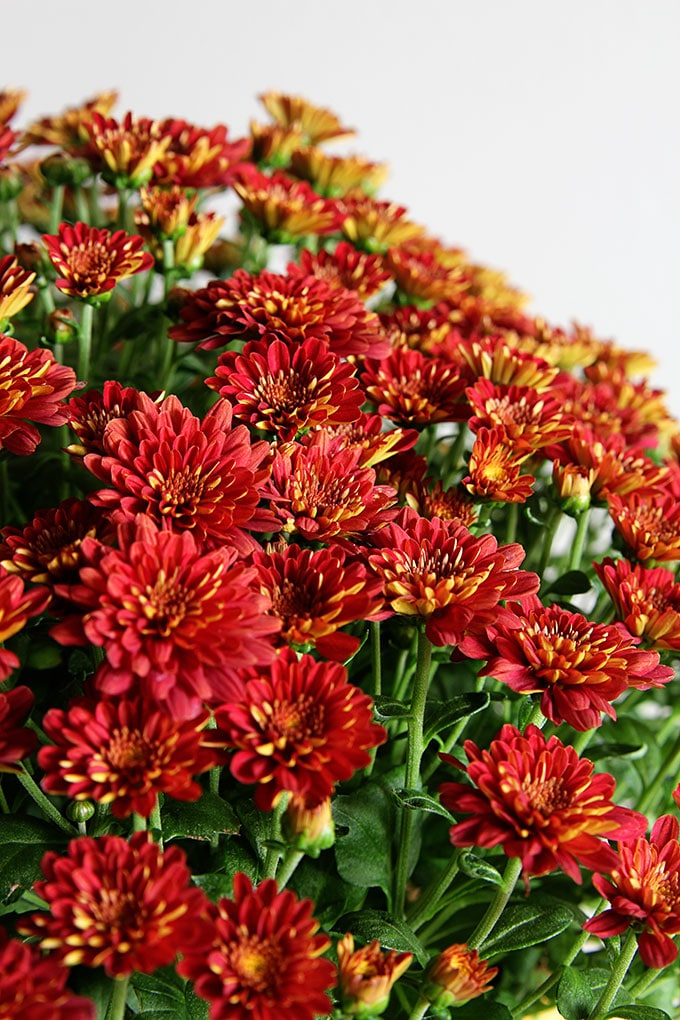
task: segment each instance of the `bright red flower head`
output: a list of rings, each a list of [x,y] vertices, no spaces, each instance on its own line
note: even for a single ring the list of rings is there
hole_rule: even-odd
[[[633,565],[626,559],[614,560],[608,557],[601,564],[593,563],[595,570],[616,609],[617,618],[622,621],[630,633],[639,638],[647,645],[654,648],[680,650],[680,585],[671,571],[661,567],[647,568],[640,564]]]
[[[264,237],[273,242],[289,243],[305,235],[322,235],[336,232],[342,223],[343,214],[336,201],[322,197],[305,181],[296,180],[278,170],[270,175],[264,174],[252,165],[246,164],[238,171],[233,187],[239,196],[249,219],[254,222]]]
[[[593,877],[593,883],[601,895],[610,901],[611,908],[590,919],[584,926],[585,930],[604,938],[620,934],[630,927],[639,932],[638,941],[641,959],[646,966],[652,968],[664,968],[676,960],[679,951],[672,938],[680,932],[680,824],[674,816],[666,815],[658,819],[651,831],[649,839],[642,837],[621,843],[616,862],[605,870],[611,875],[609,880],[599,874]]]
[[[496,385],[489,379],[482,377],[465,391],[473,413],[468,423],[472,431],[477,432],[482,427],[503,429],[508,446],[518,442],[534,450],[538,450],[550,443],[555,443],[567,438],[571,434],[573,417],[566,413],[557,396],[553,396],[549,391],[540,392],[531,387],[507,386]]]
[[[369,255],[356,249],[346,241],[340,241],[332,253],[324,249],[315,254],[305,249],[301,251],[299,264],[289,262],[287,269],[289,276],[313,276],[356,293],[359,298],[364,301],[378,293],[391,276],[383,267],[383,261],[381,255]]]
[[[410,966],[414,955],[409,952],[398,953],[393,950],[383,952],[377,939],[365,946],[355,950],[353,934],[348,933],[337,943],[338,967],[338,988],[343,1015],[374,1017],[384,1012],[388,1004],[391,988]]]
[[[154,166],[162,157],[171,142],[170,135],[163,130],[159,122],[145,117],[136,117],[129,111],[120,122],[95,110],[90,121],[83,125],[88,141],[86,152],[88,158],[97,171],[101,171],[105,179],[116,186],[135,189],[147,184],[151,177]]]
[[[249,155],[250,139],[229,140],[227,127],[221,124],[209,129],[197,126],[180,119],[170,119],[160,122],[159,129],[164,139],[169,138],[168,146],[154,166],[152,180],[155,185],[178,185],[184,188],[213,188],[227,186],[232,182],[235,170]]]
[[[356,449],[359,453],[359,467],[371,467],[415,446],[419,437],[418,430],[395,428],[383,432],[384,421],[379,414],[366,414],[362,412],[356,422],[333,427],[323,427],[320,431],[326,433],[328,440],[337,439],[343,448]],[[315,444],[315,429],[301,439],[303,445]]]
[[[43,957],[38,948],[15,939],[9,939],[5,930],[0,928],[0,1017],[4,1020],[96,1020],[97,1012],[94,1002],[74,994],[65,986],[69,975],[69,968],[53,957]]]
[[[119,418],[127,418],[132,411],[140,411],[153,412],[153,406],[160,398],[159,394],[153,397],[132,387],[123,387],[115,379],[104,382],[103,390],[88,390],[78,397],[72,398],[68,404],[68,414],[69,426],[77,435],[79,443],[70,445],[67,449],[71,455],[81,457],[88,453],[105,454],[104,434],[109,421]]]
[[[466,944],[455,944],[450,946],[432,960],[427,969],[423,994],[438,1007],[458,1006],[477,998],[491,989],[491,983],[498,973],[498,968],[490,966],[486,960],[480,959],[477,949],[469,949]]]
[[[680,560],[680,501],[675,493],[655,492],[652,498],[645,492],[629,492],[625,496],[611,495],[608,500],[608,509],[617,531],[633,557],[641,561],[653,560],[663,563],[672,563]]]
[[[4,681],[19,664],[19,660],[15,653],[2,647],[4,642],[24,628],[29,619],[39,615],[45,610],[50,599],[49,591],[41,587],[34,588],[27,592],[24,591],[24,583],[21,578],[8,573],[4,567],[0,565],[0,682]]]
[[[239,871],[234,877],[233,899],[222,898],[216,906],[209,905],[208,921],[203,924],[198,944],[183,949],[183,958],[178,967],[180,974],[194,981],[196,994],[211,1003],[210,1020],[313,1020],[331,1009],[331,1003],[325,991],[335,981],[335,966],[320,956],[330,945],[330,940],[325,934],[317,934],[320,925],[312,915],[313,904],[310,899],[299,900],[291,890],[277,891],[276,880],[266,879],[254,890],[250,879]]]
[[[271,810],[286,790],[297,795],[312,807],[331,796],[336,783],[348,779],[371,761],[368,750],[384,742],[386,730],[372,722],[372,703],[369,697],[348,681],[346,668],[337,663],[315,661],[310,654],[299,659],[294,651],[284,648],[269,667],[232,684],[228,700],[215,713],[218,726],[224,731],[227,746],[236,750],[229,764],[232,774],[240,783],[257,784],[255,803],[262,810]]]
[[[82,300],[100,303],[109,299],[114,288],[122,279],[151,268],[154,263],[153,257],[150,253],[142,251],[143,239],[137,235],[129,235],[121,230],[112,233],[108,230],[91,227],[79,221],[73,225],[61,223],[58,235],[43,235],[43,241],[53,264],[60,275],[56,281],[57,288],[64,293]]]
[[[462,479],[462,484],[473,497],[493,502],[506,503],[524,503],[532,494],[532,488],[535,478],[529,474],[521,474],[521,466],[532,454],[531,448],[521,440],[509,440],[503,428],[497,426],[490,429],[482,426],[476,434],[468,465],[469,475]]]
[[[462,258],[452,263],[445,258],[439,259],[437,246],[425,247],[417,241],[396,247],[389,248],[385,256],[385,264],[394,279],[398,289],[410,303],[425,303],[432,304],[437,301],[448,300],[454,301],[469,290],[471,281],[469,269]]]
[[[645,832],[645,817],[630,809],[618,807],[611,801],[616,783],[610,774],[593,774],[593,762],[579,758],[575,750],[554,736],[547,739],[537,727],[530,725],[524,735],[513,726],[505,724],[487,752],[468,739],[463,746],[469,761],[466,771],[476,789],[459,782],[441,784],[440,793],[441,802],[453,812],[471,816],[451,827],[450,836],[453,846],[502,847],[506,856],[521,858],[525,876],[545,874],[560,869],[580,884],[579,863],[593,870],[609,871],[616,862],[616,854],[605,840],[635,838]],[[458,766],[456,760],[447,755],[443,759]]]
[[[15,454],[27,455],[32,453],[40,441],[40,434],[34,423],[50,425],[61,425],[68,419],[67,411],[62,401],[76,386],[76,376],[71,368],[59,365],[49,351],[42,349],[30,351],[21,343],[11,337],[0,334],[0,451],[4,448]]]
[[[463,398],[467,382],[459,373],[456,367],[441,359],[429,357],[416,350],[400,348],[383,361],[378,362],[370,361],[363,372],[362,383],[368,397],[377,405],[379,413],[391,420],[406,424],[424,426],[435,423],[464,420],[468,414],[467,402]]]
[[[162,851],[146,832],[135,832],[128,843],[120,836],[82,837],[70,841],[66,854],[45,853],[41,866],[45,879],[35,883],[35,890],[47,903],[50,913],[37,913],[22,919],[18,927],[23,934],[38,937],[38,945],[69,966],[103,967],[108,976],[119,977],[137,972],[149,973],[172,962],[192,942],[197,921],[206,901],[203,893],[190,885],[191,875],[183,852],[175,847]]]
[[[206,711],[188,721],[173,718],[153,703],[140,698],[127,700],[123,697],[112,701],[89,702],[84,699],[72,704],[67,712],[51,708],[44,717],[43,728],[54,744],[40,748],[38,762],[46,774],[41,784],[48,793],[109,804],[113,815],[122,819],[134,812],[143,817],[149,817],[161,792],[177,800],[192,801],[201,797],[202,789],[193,777],[223,762],[223,757],[213,748],[212,731],[205,729],[210,717]]]
[[[37,744],[37,738],[34,731],[21,725],[25,721],[34,703],[34,695],[28,687],[18,686],[6,692],[0,692],[0,772],[18,772],[17,763],[33,751]]]

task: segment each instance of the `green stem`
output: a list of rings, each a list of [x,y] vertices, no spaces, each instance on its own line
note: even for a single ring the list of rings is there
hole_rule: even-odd
[[[409,914],[408,921],[411,929],[415,932],[432,917],[439,902],[458,872],[460,852],[456,850],[447,865],[436,879],[429,885],[416,904],[414,910]]]
[[[622,984],[637,951],[637,939],[635,933],[631,930],[626,937],[617,960],[612,970],[609,980],[602,993],[596,1005],[589,1015],[588,1020],[603,1020],[613,1002],[616,995]]]
[[[538,567],[538,571],[539,577],[543,577],[550,558],[553,542],[562,517],[562,511],[557,507],[553,507],[550,513],[544,531],[544,536],[542,549]]]
[[[566,570],[569,571],[580,569],[583,551],[587,535],[589,519],[589,509],[586,509],[577,515],[577,524],[576,531],[571,548]]]
[[[128,987],[130,975],[125,976],[114,979],[110,1002],[107,1011],[107,1020],[124,1020]]]
[[[650,813],[656,803],[660,789],[662,788],[668,775],[675,775],[680,765],[680,736],[679,736],[661,765],[655,777],[643,793],[638,810],[644,814]]]
[[[270,817],[270,840],[281,840],[281,821],[287,805],[288,799],[288,795],[283,795],[279,800]],[[271,878],[275,877],[280,856],[280,852],[277,848],[267,847],[263,871],[263,878]]]
[[[419,998],[412,1011],[409,1015],[408,1020],[420,1020],[424,1016],[428,1009],[430,1004],[429,1001],[422,998]]]
[[[467,942],[468,948],[479,948],[486,940],[495,926],[510,898],[521,873],[522,867],[521,858],[510,858],[506,866],[503,878],[503,885],[498,888],[494,897],[480,921]]]
[[[37,785],[22,763],[21,767],[22,771],[17,774],[17,778],[24,788],[47,817],[56,824],[59,828],[70,836],[74,836],[78,835],[77,829],[68,822],[61,814],[55,806]]]
[[[50,211],[49,228],[48,230],[49,234],[55,235],[62,220],[65,189],[65,185],[57,185],[53,187]]]
[[[276,879],[279,890],[283,889],[286,886],[304,855],[301,851],[290,849],[286,853],[280,864],[276,872]]]
[[[519,518],[519,504],[513,503],[508,506],[506,514],[506,527],[505,542],[508,544],[514,543],[516,539],[517,530]]]
[[[158,834],[157,841],[160,847],[163,847],[162,827],[160,803],[158,796],[157,796],[149,818],[149,828],[157,832]]]
[[[1,785],[0,786],[0,811],[4,814],[9,814],[10,810],[9,805]]]
[[[147,819],[135,812],[132,817],[133,823],[133,831],[137,832],[140,831],[147,831]]]
[[[90,303],[86,302],[82,307],[78,345],[77,376],[78,380],[84,382],[89,382],[89,378],[94,308]]]
[[[642,997],[645,993],[664,970],[664,968],[658,969],[651,968],[644,972],[640,977],[630,988],[628,993],[632,1001]]]
[[[381,630],[379,621],[370,621],[369,627],[371,646],[372,677],[373,683],[372,694],[374,698],[380,696],[382,692],[382,671],[381,648]]]
[[[572,745],[577,754],[580,755],[588,745],[595,734],[595,729],[580,732],[576,738],[572,741]]]

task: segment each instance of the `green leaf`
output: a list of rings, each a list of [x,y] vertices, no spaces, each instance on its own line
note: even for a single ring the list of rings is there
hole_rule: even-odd
[[[349,884],[366,888],[376,886],[389,893],[392,875],[392,841],[394,829],[394,813],[391,799],[383,788],[374,784],[366,786],[352,794],[336,797],[333,803],[333,812],[336,829],[335,855],[339,874]]]
[[[573,570],[567,572],[556,579],[549,587],[546,593],[565,595],[583,594],[591,590],[592,585],[588,577],[584,572],[577,570]]]
[[[460,870],[469,877],[492,883],[500,887],[504,886],[504,880],[502,875],[496,868],[474,853],[468,850],[464,850],[459,857],[459,862]]]
[[[207,1020],[209,1004],[198,998],[189,984],[177,974],[173,967],[165,967],[152,974],[133,973],[130,986],[137,999],[139,1007],[136,1016],[142,1020]]]
[[[611,1018],[617,1020],[671,1020],[670,1014],[658,1008],[644,1005],[631,1004],[616,1007],[607,1014],[607,1018]]]
[[[410,715],[410,706],[403,702],[387,696],[378,696],[374,702],[374,709],[375,715],[378,720],[383,719],[402,718]]]
[[[566,907],[529,903],[518,903],[512,905],[505,910],[488,940],[483,943],[483,953],[486,957],[489,953],[498,954],[525,948],[548,940],[566,929],[573,919],[572,911]]]
[[[239,821],[232,807],[218,795],[205,791],[197,802],[183,802],[167,799],[162,812],[163,836],[168,840],[176,838],[187,838],[199,840],[209,840],[217,833],[236,833],[239,829]]]
[[[383,911],[369,909],[343,915],[339,920],[338,930],[349,931],[358,939],[367,943],[376,940],[385,948],[403,952],[412,952],[421,965],[425,966],[430,959],[430,955],[413,933],[407,924]]]
[[[45,852],[49,850],[62,850],[65,842],[50,824],[36,819],[4,815],[0,824],[0,901],[5,901],[18,887],[29,888],[40,875],[40,863]]]
[[[597,1000],[595,993],[582,971],[572,967],[565,967],[558,986],[557,995],[557,1005],[560,1013],[567,1020],[587,1020]]]
[[[454,696],[444,701],[432,701],[427,703],[425,715],[424,739],[425,745],[440,733],[462,719],[472,716],[486,708],[490,700],[489,694],[485,692],[474,692]]]
[[[648,746],[646,743],[634,745],[621,743],[608,742],[588,749],[588,758],[593,761],[615,757],[620,758],[624,757],[633,760],[643,758],[647,754]]]
[[[455,821],[454,816],[437,800],[431,796],[421,791],[416,790],[398,789],[392,789],[390,792],[396,801],[400,806],[410,810],[422,811],[435,814],[444,818],[451,823]]]
[[[485,1000],[479,1001],[474,1001],[457,1008],[451,1013],[451,1017],[455,1017],[455,1020],[480,1020],[480,1015],[485,1020],[512,1020],[513,1015],[506,1005]]]

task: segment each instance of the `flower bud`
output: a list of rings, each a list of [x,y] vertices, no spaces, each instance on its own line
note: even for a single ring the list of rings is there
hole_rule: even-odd
[[[95,806],[91,801],[86,800],[70,802],[66,810],[66,814],[69,819],[78,824],[87,822],[95,815]]]
[[[479,959],[477,950],[468,948],[466,944],[453,944],[431,961],[427,969],[421,994],[437,1008],[464,1004],[480,996],[490,990],[491,982],[498,972],[498,967],[489,967],[487,961]]]
[[[78,325],[75,317],[71,309],[67,308],[54,310],[48,317],[47,322],[47,332],[48,338],[51,342],[63,344],[74,340],[78,334]]]
[[[91,167],[85,160],[69,157],[59,153],[54,153],[41,162],[40,167],[41,172],[47,183],[53,186],[63,186],[78,187],[82,185],[92,173]]]
[[[414,955],[410,952],[398,953],[393,950],[383,952],[378,941],[355,951],[352,933],[347,933],[337,945],[338,965],[338,989],[343,1014],[367,1019],[381,1015],[387,1007],[392,986],[411,964]]]
[[[20,172],[13,166],[7,165],[0,167],[0,202],[4,203],[13,200],[20,194],[23,189],[23,181]]]
[[[289,801],[282,819],[282,831],[287,842],[298,850],[310,856],[317,857],[322,850],[330,848],[335,842],[334,824],[332,820],[330,798],[313,807],[307,807],[303,797],[292,795]]]
[[[571,516],[577,516],[589,508],[591,503],[591,490],[595,475],[595,471],[585,466],[572,464],[561,465],[556,462],[553,469],[553,483],[558,503],[563,512]]]

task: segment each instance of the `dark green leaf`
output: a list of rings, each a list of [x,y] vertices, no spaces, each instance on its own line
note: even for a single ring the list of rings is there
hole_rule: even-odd
[[[455,1020],[480,1020],[480,1016],[485,1020],[512,1020],[512,1014],[506,1005],[484,1000],[482,1001],[474,1001],[457,1008],[451,1013],[451,1017],[455,1016]]]
[[[474,878],[500,886],[503,886],[504,880],[500,872],[493,866],[471,851],[465,850],[459,855],[459,862],[460,870],[469,877]]]
[[[670,1014],[658,1008],[644,1005],[630,1004],[616,1007],[606,1014],[608,1018],[616,1018],[616,1020],[671,1020]]]
[[[573,570],[565,573],[551,583],[546,593],[552,593],[560,595],[567,595],[582,594],[590,591],[592,586],[590,580],[584,572],[577,570]]]
[[[416,790],[394,789],[390,792],[399,805],[407,809],[421,811],[436,814],[446,819],[451,823],[455,821],[453,815],[437,800],[431,796],[421,791]]]
[[[594,992],[582,971],[572,967],[565,967],[558,986],[557,995],[557,1006],[565,1020],[587,1020],[597,1000]]]
[[[410,706],[393,698],[385,696],[380,696],[375,699],[374,706],[375,715],[377,719],[387,719],[407,717],[410,713]]]
[[[162,814],[163,831],[164,837],[168,840],[175,838],[187,838],[201,840],[210,840],[215,833],[234,833],[239,831],[239,821],[232,807],[217,795],[210,792],[204,792],[199,801],[187,803],[168,799],[165,803]]]
[[[430,955],[420,943],[407,924],[383,911],[369,909],[343,915],[338,922],[338,930],[350,931],[357,939],[368,943],[376,939],[385,948],[403,952],[412,952],[422,966],[427,965]]]
[[[52,825],[37,819],[27,818],[22,819],[16,816],[3,816],[0,825],[0,901],[5,901],[18,887],[29,888],[40,875],[40,863],[44,853],[48,850],[63,849],[64,840]]]
[[[445,701],[432,701],[427,704],[425,716],[424,739],[426,744],[444,730],[460,720],[471,716],[483,710],[489,703],[489,694],[485,692],[473,692],[466,694],[456,695]]]
[[[376,785],[368,785],[350,795],[336,797],[333,804],[333,811],[336,828],[335,855],[339,874],[349,884],[365,887],[380,886],[385,892],[389,892],[392,875],[392,840],[394,829],[394,813],[391,800],[385,790]]]
[[[208,1003],[198,998],[188,983],[178,975],[173,967],[167,967],[150,974],[133,974],[131,981],[131,991],[136,997],[140,1009],[135,1015],[142,1020],[205,1020],[208,1016]]]
[[[602,744],[588,749],[588,758],[593,761],[614,757],[623,757],[633,760],[642,758],[647,754],[648,748],[647,744],[632,745],[628,744],[611,742]]]
[[[505,910],[490,937],[483,945],[483,955],[503,953],[528,947],[548,940],[566,929],[573,919],[573,914],[567,907],[542,905],[531,903],[518,903],[512,905]]]

